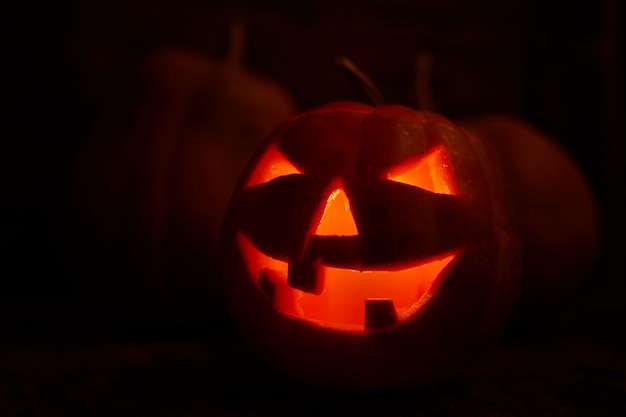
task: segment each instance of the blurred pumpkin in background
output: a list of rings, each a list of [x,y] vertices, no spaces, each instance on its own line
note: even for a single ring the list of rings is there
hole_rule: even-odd
[[[577,287],[590,269],[598,253],[600,237],[600,228],[595,197],[589,182],[577,162],[555,138],[519,117],[508,114],[492,112],[463,117],[455,120],[459,127],[491,149],[501,162],[502,172],[510,189],[515,213],[518,220],[524,254],[524,266],[523,295],[531,298],[549,296]],[[437,64],[434,55],[428,51],[422,51],[416,56],[414,84],[418,108],[432,110],[437,107],[432,92],[433,75]]]
[[[159,50],[152,53],[140,64],[129,85],[130,96],[113,104],[79,157],[71,185],[66,187],[62,205],[60,227],[63,250],[75,274],[86,289],[106,306],[134,318],[159,323],[194,322],[221,313],[223,306],[215,274],[215,247],[223,212],[235,183],[254,149],[271,130],[295,111],[288,93],[276,84],[243,68],[244,25],[236,21],[231,27],[229,52],[226,60],[219,62],[197,53],[172,49]]]
[[[546,133],[517,117],[501,114],[487,114],[459,120],[459,125],[465,130],[494,148],[503,162],[503,170],[511,188],[516,212],[520,225],[524,250],[524,293],[529,296],[544,296],[575,288],[586,275],[597,255],[600,237],[597,209],[593,193],[588,181],[574,159]]]

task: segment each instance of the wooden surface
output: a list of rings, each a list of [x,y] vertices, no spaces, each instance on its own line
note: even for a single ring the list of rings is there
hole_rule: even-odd
[[[419,389],[392,390],[358,393],[329,391],[305,386],[283,378],[248,350],[235,333],[226,328],[210,337],[196,340],[164,340],[157,338],[139,341],[106,340],[57,344],[29,344],[0,356],[0,415],[5,416],[259,416],[438,416],[626,416],[626,358],[607,348],[565,340],[525,344],[511,343],[502,345],[468,375],[444,385]]]

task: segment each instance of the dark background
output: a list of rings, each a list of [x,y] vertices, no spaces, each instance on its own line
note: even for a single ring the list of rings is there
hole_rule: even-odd
[[[601,254],[582,287],[562,295],[534,301],[537,307],[531,317],[517,318],[505,337],[503,350],[482,376],[465,383],[418,393],[394,392],[377,395],[360,411],[386,415],[384,404],[393,401],[399,416],[413,397],[422,402],[421,415],[469,415],[499,412],[507,415],[585,415],[594,410],[605,416],[626,413],[626,336],[626,280],[624,268],[624,136],[622,20],[619,1],[535,1],[376,0],[231,2],[183,1],[26,1],[2,2],[0,16],[0,353],[0,415],[35,415],[111,415],[101,410],[173,410],[163,415],[265,414],[290,415],[298,401],[313,402],[310,414],[323,413],[319,395],[292,386],[255,361],[226,322],[163,328],[153,324],[133,323],[93,305],[73,277],[59,252],[56,224],[57,188],[102,114],[113,102],[124,79],[144,56],[165,46],[193,51],[215,59],[224,57],[228,23],[235,17],[243,19],[248,33],[244,65],[286,87],[302,111],[334,100],[367,100],[332,64],[337,55],[349,56],[376,81],[388,101],[415,107],[414,63],[417,53],[427,49],[434,55],[433,92],[438,111],[452,118],[495,111],[516,114],[546,131],[573,155],[588,178],[596,196],[602,228]],[[358,396],[329,395],[332,407],[340,411],[368,401]],[[275,391],[288,390],[290,401],[272,391],[267,397],[251,395],[266,376]],[[535,379],[520,388],[515,381],[535,366]],[[169,397],[186,401],[187,406],[164,405]],[[239,407],[238,390],[253,397]],[[517,397],[541,398],[534,408]]]

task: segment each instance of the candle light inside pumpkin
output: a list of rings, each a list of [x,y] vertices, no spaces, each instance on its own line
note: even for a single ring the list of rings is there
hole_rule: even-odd
[[[312,261],[312,268],[289,267],[289,263],[264,254],[242,233],[238,233],[238,241],[251,277],[255,277],[260,288],[279,311],[290,316],[338,329],[352,331],[364,331],[370,322],[381,328],[381,320],[370,315],[386,314],[393,318],[383,319],[390,326],[416,312],[431,297],[428,293],[435,280],[460,251],[437,256],[432,259],[420,261],[410,266],[394,266],[373,270],[362,270],[327,266],[316,260]],[[445,148],[441,145],[435,145],[424,155],[409,159],[388,170],[382,175],[382,179],[405,184],[440,194],[456,195],[458,190]],[[347,236],[358,237],[358,231],[347,194],[339,180],[333,180],[318,209],[307,240],[314,236]],[[274,146],[270,146],[260,159],[246,184],[246,188],[257,186],[285,176],[305,174]],[[389,307],[384,310],[368,306],[379,304],[383,299]],[[302,254],[303,259],[308,249],[305,243]],[[297,277],[299,273],[310,276]],[[388,310],[392,313],[377,313]]]

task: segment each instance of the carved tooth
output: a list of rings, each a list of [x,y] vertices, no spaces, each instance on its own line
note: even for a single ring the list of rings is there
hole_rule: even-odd
[[[293,288],[309,293],[312,293],[317,295],[321,294],[324,288],[324,268],[321,266],[319,261],[309,262],[299,261],[289,262],[288,269],[288,285]]]
[[[375,298],[369,298],[364,300],[365,304],[365,327],[369,330],[379,330],[391,327],[397,323],[397,315],[393,300],[389,299]]]

